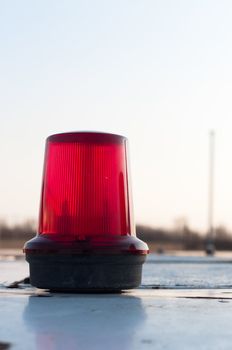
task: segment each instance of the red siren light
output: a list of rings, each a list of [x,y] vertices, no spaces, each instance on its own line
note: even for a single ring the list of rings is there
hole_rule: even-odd
[[[148,246],[136,237],[132,211],[132,204],[128,163],[128,150],[127,139],[123,136],[111,134],[94,132],[74,132],[70,133],[56,134],[47,138],[45,156],[39,222],[39,228],[37,236],[25,244],[24,251],[30,266],[30,274],[31,284],[37,287],[60,290],[117,290],[133,288],[141,284],[141,276],[142,266],[148,253]]]

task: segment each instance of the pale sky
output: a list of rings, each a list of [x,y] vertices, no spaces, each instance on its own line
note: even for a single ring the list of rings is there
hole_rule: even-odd
[[[0,187],[0,218],[4,218],[13,223],[29,218],[37,218],[38,212],[45,140],[48,135],[58,132],[85,130],[95,130],[122,134],[129,138],[135,214],[136,222],[153,226],[171,227],[176,219],[183,217],[187,219],[191,227],[205,231],[207,226],[208,170],[208,134],[210,129],[216,130],[215,225],[223,224],[232,230],[232,23],[232,1],[204,0],[189,1],[153,0],[97,0],[40,0],[36,1],[1,0],[0,5],[0,159],[1,164]]]

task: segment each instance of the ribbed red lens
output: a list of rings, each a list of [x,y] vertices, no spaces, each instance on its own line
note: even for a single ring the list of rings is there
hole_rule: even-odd
[[[101,133],[78,132],[53,135],[47,139],[42,190],[39,229],[39,234],[54,235],[59,235],[59,240],[84,240],[89,237],[110,235],[111,236],[121,236],[135,234],[134,224],[131,212],[130,184],[128,176],[127,147],[127,139],[121,136]]]

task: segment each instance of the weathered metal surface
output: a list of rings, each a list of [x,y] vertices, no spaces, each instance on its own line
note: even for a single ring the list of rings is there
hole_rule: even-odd
[[[0,268],[0,309],[2,317],[0,319],[0,343],[11,344],[12,349],[48,350],[61,349],[113,349],[171,349],[231,349],[232,335],[231,327],[232,321],[232,289],[229,288],[232,282],[232,264],[225,262],[205,264],[182,262],[175,263],[171,262],[161,263],[151,257],[150,263],[146,264],[142,288],[120,294],[59,294],[40,291],[25,285],[18,285],[22,288],[5,288],[6,283],[22,279],[28,274],[28,266],[22,261],[0,261]]]

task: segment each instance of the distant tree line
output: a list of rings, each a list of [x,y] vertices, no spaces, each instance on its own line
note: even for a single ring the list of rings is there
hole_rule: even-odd
[[[152,250],[158,250],[163,247],[172,246],[174,250],[176,246],[177,249],[190,250],[203,250],[209,238],[207,233],[204,234],[191,229],[186,225],[180,228],[169,229],[155,228],[150,227],[142,225],[138,225],[136,228],[137,233],[137,237],[145,241],[152,246]],[[213,240],[217,250],[232,250],[232,234],[223,226],[215,227]]]
[[[155,228],[144,225],[137,225],[136,229],[137,233],[137,237],[148,243],[151,251],[156,251],[168,249],[197,250],[203,250],[205,246],[207,238],[207,234],[200,233],[188,227],[185,223],[183,226],[172,228],[174,229]],[[36,222],[33,220],[28,220],[20,224],[10,225],[2,220],[0,223],[0,247],[6,247],[8,242],[10,247],[18,248],[22,246],[24,242],[32,238],[36,235]],[[221,226],[214,229],[214,242],[217,250],[232,250],[232,235],[225,227]]]
[[[36,233],[36,224],[34,220],[28,220],[20,224],[10,225],[4,221],[2,221],[4,220],[0,221],[0,243],[2,239],[2,241],[9,240],[27,240],[32,238]]]

